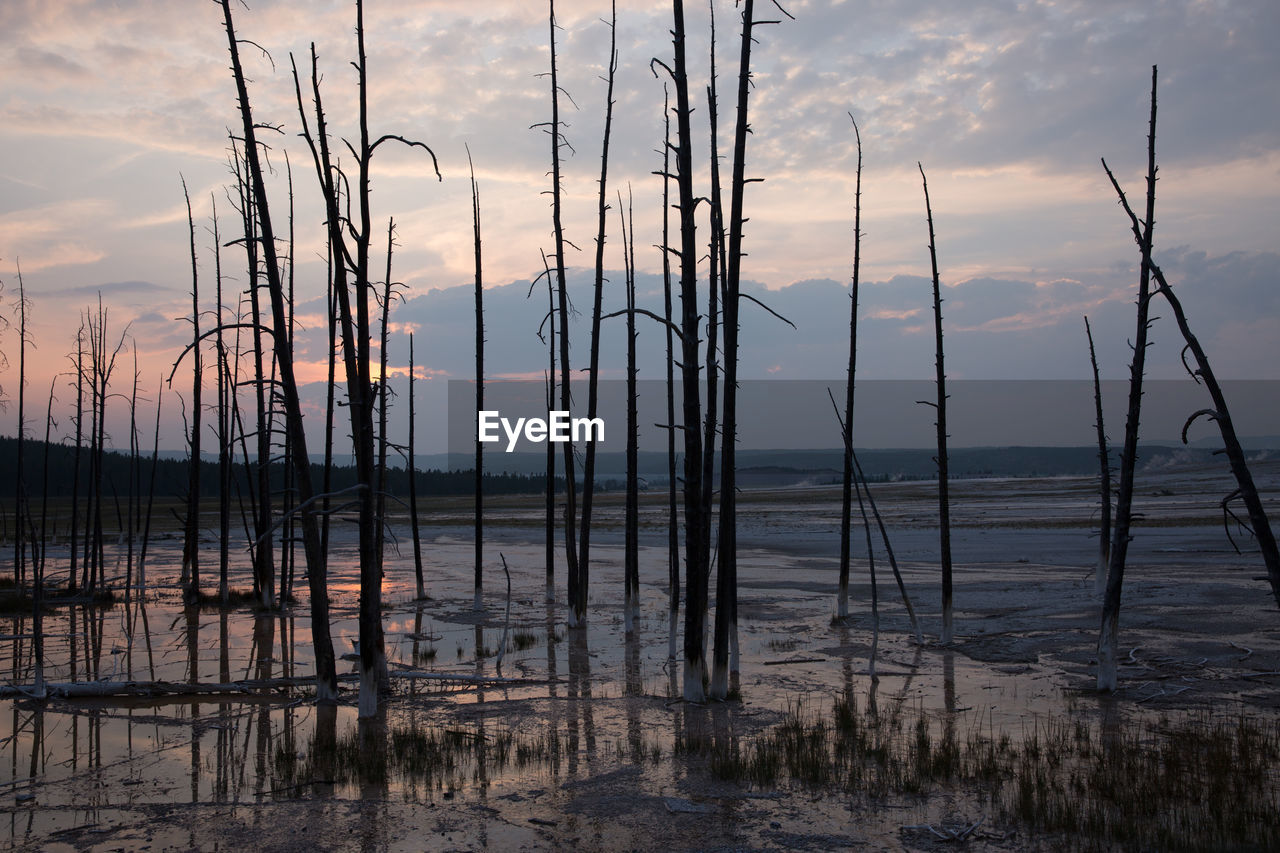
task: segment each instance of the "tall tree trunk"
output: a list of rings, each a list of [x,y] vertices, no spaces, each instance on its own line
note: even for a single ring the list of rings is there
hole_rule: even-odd
[[[683,396],[685,547],[685,602],[683,696],[686,700],[699,703],[705,700],[707,675],[705,642],[708,589],[708,556],[706,551],[708,510],[704,503],[701,423],[702,419],[699,385],[699,319],[697,289],[697,246],[692,164],[691,112],[686,64],[684,11],[682,0],[673,0],[673,37],[674,59],[672,74],[675,88],[678,143],[676,148],[678,203],[680,213],[681,321],[681,357]]]
[[[14,575],[16,587],[20,593],[24,586],[26,565],[25,538],[26,498],[24,460],[25,448],[25,358],[27,341],[26,324],[27,303],[20,267],[17,272],[19,285],[18,292],[19,328],[20,339],[19,352],[18,403],[17,408],[18,419],[15,464],[16,474],[14,483],[15,527]]]
[[[624,539],[624,632],[629,635],[633,634],[639,613],[638,507],[638,430],[635,310],[636,306],[634,240],[634,222],[629,198],[625,217],[622,222],[622,230],[627,303],[627,406],[626,481]],[[619,193],[620,219],[622,215],[621,197]]]
[[[853,459],[853,437],[855,381],[857,346],[857,320],[860,276],[860,237],[862,150],[859,127],[850,115],[855,133],[857,160],[855,184],[855,210],[853,268],[850,295],[850,338],[844,421],[845,441],[843,463],[840,556],[837,602],[837,619],[848,618],[848,600],[851,548],[852,501],[855,478]]]
[[[200,351],[200,312],[198,299],[199,283],[194,221],[188,192],[184,178],[183,189],[188,217],[192,279],[192,323],[193,343],[192,356],[193,370],[189,449],[189,474],[182,574],[185,579],[184,598],[188,605],[197,603],[200,594],[199,551],[200,477],[202,362]]]
[[[231,511],[233,432],[232,397],[234,386],[234,379],[229,362],[224,332],[222,278],[221,274],[219,224],[216,208],[216,199],[211,196],[213,227],[215,267],[216,309],[215,319],[217,331],[216,338],[218,389],[217,407],[219,491],[219,599],[224,610],[230,605],[229,568]]]
[[[479,193],[470,153],[468,149],[473,208],[474,291],[475,305],[476,412],[484,411],[484,341],[483,296],[483,265]],[[483,517],[483,486],[484,474],[483,445],[478,434],[475,444],[474,522],[474,581],[475,603],[479,609],[483,578]],[[422,594],[421,583],[419,579],[419,598]]]
[[[77,587],[77,569],[80,495],[83,439],[84,365],[83,361],[85,326],[82,320],[77,336],[76,377],[76,412],[75,417],[76,429],[75,448],[73,458],[73,486],[71,507],[69,571],[68,590],[73,592]]]
[[[334,285],[342,328],[344,366],[346,370],[354,454],[356,462],[360,574],[359,638],[360,672],[359,716],[366,719],[377,713],[380,693],[389,689],[382,618],[382,572],[374,494],[375,474],[374,403],[370,355],[370,243],[371,239],[370,166],[373,153],[382,142],[395,141],[427,150],[439,176],[435,155],[427,145],[390,133],[369,142],[367,62],[362,1],[356,0],[357,85],[359,144],[352,147],[359,171],[354,187],[348,190],[345,176],[334,167],[319,88],[318,63],[314,43],[311,48],[311,86],[317,123],[315,136],[311,133],[302,99],[300,82],[294,65],[295,92],[303,127],[302,134],[312,152],[318,181],[325,199],[329,238],[334,256]],[[342,193],[354,195],[359,219],[354,222],[341,210]],[[355,290],[354,310],[347,282],[353,279]],[[355,243],[354,253],[347,244],[348,231]],[[297,445],[298,453],[305,459],[304,445]]]
[[[1190,350],[1196,362],[1196,369],[1188,372],[1198,382],[1203,381],[1215,408],[1196,411],[1185,423],[1182,432],[1183,443],[1187,443],[1187,430],[1198,417],[1205,416],[1217,423],[1224,443],[1224,450],[1239,488],[1222,501],[1225,523],[1230,501],[1239,496],[1244,501],[1250,521],[1250,530],[1257,540],[1267,571],[1273,595],[1280,605],[1280,552],[1237,435],[1223,392],[1213,372],[1203,348],[1191,330],[1180,301],[1169,285],[1161,269],[1150,257],[1150,244],[1145,259],[1158,286],[1155,292],[1164,296],[1172,309],[1178,326],[1186,345],[1184,351]],[[1108,175],[1133,226],[1135,237],[1141,246],[1142,233],[1140,224],[1113,175],[1108,171]]]
[[[1105,591],[1110,552],[1111,518],[1111,472],[1108,449],[1104,425],[1102,399],[1099,372],[1095,349],[1087,314],[1084,318],[1092,369],[1096,416],[1095,422],[1099,452],[1100,477],[1099,481],[1100,505],[1099,556],[1095,579],[1095,595],[1102,596]]]
[[[679,516],[677,496],[676,469],[677,462],[674,393],[674,353],[672,319],[672,279],[670,257],[669,213],[670,209],[669,189],[670,183],[670,119],[669,98],[664,88],[663,202],[662,265],[663,269],[664,315],[666,334],[666,418],[668,481],[668,593],[669,608],[668,658],[673,664],[676,659],[680,589]]]
[[[554,238],[556,287],[558,300],[557,309],[560,319],[559,358],[560,382],[560,410],[571,411],[572,398],[570,382],[568,323],[569,312],[566,276],[565,241],[562,220],[562,191],[560,149],[562,145],[559,112],[560,89],[557,78],[554,0],[549,0],[552,116],[550,127],[552,142],[552,211]],[[569,598],[568,622],[570,628],[585,627],[588,581],[586,568],[578,564],[576,541],[576,486],[572,442],[563,442],[563,466],[566,492],[565,537]]]
[[[549,602],[554,599],[555,533],[555,479],[556,465],[554,444],[548,441],[546,447],[545,533],[546,587],[546,596]],[[554,289],[549,268],[547,274],[549,304],[548,319],[549,326],[548,345],[549,360],[546,382],[547,403],[548,413],[555,407],[556,367],[556,332],[554,298]],[[570,587],[569,596],[573,596]]]
[[[616,0],[611,3],[610,38],[610,59],[607,80],[606,106],[597,209],[598,223],[596,243],[594,289],[588,379],[588,419],[596,419],[598,410],[599,343],[604,275],[604,251],[606,234],[607,182],[609,147],[614,100],[613,95],[614,81],[618,60],[616,48]],[[595,471],[596,443],[588,441],[585,448],[581,521],[579,541],[579,570],[584,577],[589,574],[591,521]]]
[[[1130,388],[1123,450],[1121,455],[1112,547],[1099,635],[1097,688],[1101,691],[1114,691],[1118,685],[1117,656],[1118,625],[1127,548],[1131,537],[1132,506],[1145,358],[1148,342],[1151,266],[1150,262],[1153,233],[1156,173],[1155,156],[1156,97],[1157,69],[1153,65],[1149,122],[1146,215],[1139,242],[1141,261],[1136,327],[1130,377]]]
[[[385,546],[387,481],[387,411],[389,395],[388,358],[390,305],[393,297],[392,284],[392,257],[394,237],[394,219],[388,219],[386,271],[382,301],[380,332],[379,378],[377,386],[378,420],[378,436],[375,499],[376,533],[376,550],[380,577],[384,575],[383,564]]]
[[[333,704],[337,696],[336,668],[329,627],[327,586],[320,547],[319,528],[312,506],[313,494],[309,458],[301,409],[286,330],[283,288],[279,280],[279,272],[263,174],[258,155],[254,124],[248,98],[246,82],[240,63],[229,0],[221,0],[241,115],[245,145],[261,228],[272,306],[275,345],[280,368],[281,389],[286,411],[286,425],[294,448],[293,461],[297,474],[304,540],[308,569],[312,630],[317,676],[317,704]]]
[[[162,393],[162,384],[157,389],[156,416],[153,444],[153,452],[149,477],[148,498],[137,568],[137,579],[140,601],[145,609],[146,587],[146,577],[145,570],[155,493],[156,481],[158,466],[158,455]]]
[[[934,405],[936,416],[938,496],[939,506],[940,559],[942,579],[942,629],[940,641],[944,644],[950,644],[954,637],[951,545],[950,540],[950,520],[945,378],[940,283],[936,255],[936,244],[926,178],[922,165],[918,164],[922,176],[927,216],[934,302],[937,400]]]
[[[416,414],[415,407],[415,382],[414,335],[410,332],[409,339],[409,415],[407,457],[406,467],[408,479],[409,507],[413,545],[416,588],[416,599],[420,601],[426,598],[423,571],[420,528],[417,493],[415,451]]]

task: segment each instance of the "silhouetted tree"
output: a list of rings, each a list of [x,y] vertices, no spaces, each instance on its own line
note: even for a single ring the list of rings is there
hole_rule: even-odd
[[[1156,97],[1157,69],[1153,65],[1148,143],[1146,216],[1139,238],[1141,261],[1136,323],[1124,444],[1120,460],[1120,475],[1117,493],[1114,529],[1098,645],[1098,667],[1097,686],[1100,691],[1114,691],[1117,686],[1117,635],[1127,549],[1131,538],[1132,505],[1145,358],[1148,341],[1151,268],[1150,262],[1153,231],[1156,173],[1155,153]]]
[[[935,403],[925,403],[935,408],[936,415],[938,496],[939,509],[940,558],[942,578],[942,624],[941,641],[944,645],[953,641],[952,566],[950,539],[949,487],[947,441],[945,377],[940,286],[933,223],[926,178],[922,166],[918,162],[924,190],[928,227],[934,303],[936,350],[936,372],[937,398]]]
[[[858,126],[850,113],[855,134],[857,161],[855,176],[854,237],[853,266],[850,295],[850,339],[844,416],[843,421],[845,434],[843,464],[840,555],[837,602],[837,619],[848,618],[848,598],[851,543],[852,504],[855,476],[853,461],[853,437],[855,381],[857,346],[857,320],[860,274],[860,237],[862,150]]]
[[[610,58],[606,83],[606,104],[597,207],[598,224],[596,242],[594,288],[588,380],[588,419],[596,419],[598,411],[599,342],[604,278],[604,252],[606,233],[607,183],[609,148],[614,101],[613,97],[614,79],[618,63],[616,44],[616,0],[611,5],[610,36]],[[596,442],[587,442],[585,452],[578,567],[584,588],[583,603],[585,608],[585,590],[589,576],[591,524],[595,469]]]
[[[312,505],[314,497],[306,438],[293,366],[285,316],[285,299],[276,252],[275,236],[270,216],[264,176],[259,157],[256,130],[249,101],[246,81],[241,65],[229,0],[221,0],[244,134],[243,140],[256,207],[272,310],[274,345],[280,372],[280,391],[285,406],[286,424],[293,446],[292,462],[295,470],[308,571],[313,643],[316,660],[316,702],[326,704],[336,701],[337,691],[336,671],[328,618],[328,600],[323,556],[320,549],[319,527]]]
[[[1100,477],[1099,481],[1100,499],[1100,508],[1099,559],[1095,580],[1095,593],[1100,596],[1105,592],[1110,550],[1111,520],[1111,473],[1108,449],[1104,426],[1101,390],[1098,365],[1088,317],[1084,316],[1093,376],[1096,416],[1096,427],[1099,455]]]
[[[1184,423],[1181,440],[1186,444],[1188,429],[1195,420],[1203,416],[1217,423],[1232,472],[1239,488],[1222,500],[1225,527],[1230,514],[1229,503],[1238,497],[1244,502],[1250,523],[1248,528],[1255,537],[1263,557],[1273,595],[1280,605],[1280,553],[1277,549],[1277,543],[1250,471],[1223,393],[1200,342],[1192,332],[1180,301],[1171,288],[1161,269],[1151,257],[1151,242],[1143,242],[1143,228],[1111,171],[1107,169],[1108,176],[1130,221],[1136,239],[1145,253],[1144,260],[1157,284],[1156,293],[1164,296],[1174,313],[1175,320],[1185,341],[1183,353],[1184,365],[1196,383],[1203,383],[1211,398],[1215,408],[1198,410]],[[1191,352],[1196,364],[1194,371],[1185,361],[1186,351]]]

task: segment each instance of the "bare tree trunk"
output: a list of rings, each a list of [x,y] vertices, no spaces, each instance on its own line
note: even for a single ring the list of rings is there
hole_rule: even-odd
[[[1275,538],[1234,427],[1224,394],[1213,372],[1203,348],[1191,330],[1180,301],[1171,289],[1161,269],[1150,257],[1150,244],[1146,243],[1145,260],[1158,286],[1155,292],[1163,295],[1170,305],[1186,345],[1184,351],[1190,350],[1196,362],[1196,370],[1187,370],[1197,382],[1203,381],[1215,408],[1196,411],[1185,423],[1182,432],[1183,443],[1187,443],[1187,430],[1198,417],[1205,416],[1217,423],[1224,443],[1224,450],[1239,489],[1222,500],[1225,524],[1231,512],[1228,507],[1231,500],[1239,496],[1245,504],[1250,521],[1249,529],[1257,539],[1264,561],[1273,595],[1280,605],[1280,555]],[[1140,223],[1109,169],[1108,174],[1134,229],[1135,238],[1143,247]]]
[[[697,273],[697,246],[692,164],[691,112],[685,53],[685,26],[682,0],[673,0],[673,35],[674,62],[671,71],[676,91],[676,108],[678,143],[676,148],[678,200],[680,214],[681,322],[683,400],[685,541],[685,603],[683,696],[687,701],[700,702],[705,701],[707,676],[705,640],[709,571],[706,549],[708,510],[704,503],[701,423],[702,419],[699,380]]]
[[[25,358],[27,341],[26,334],[26,313],[27,305],[22,275],[18,268],[18,298],[20,343],[19,352],[18,405],[18,418],[15,467],[16,475],[14,484],[15,522],[14,577],[19,594],[24,587],[26,562],[24,521],[26,501],[24,460],[25,444]]]
[[[47,407],[42,466],[41,510],[38,547],[34,552],[38,555],[36,568],[42,580],[46,567],[46,555],[50,537],[48,525],[49,463],[49,454],[52,423],[53,425],[52,408],[57,377],[51,380]]]
[[[233,425],[232,402],[234,379],[229,363],[223,326],[223,300],[220,252],[219,224],[216,209],[216,200],[211,195],[215,265],[216,305],[216,337],[218,388],[217,415],[219,454],[219,599],[224,610],[230,605],[229,566],[232,478]]]
[[[1117,495],[1113,540],[1099,635],[1097,688],[1101,691],[1114,691],[1118,685],[1117,656],[1118,624],[1126,556],[1131,534],[1132,506],[1145,358],[1148,341],[1151,267],[1150,261],[1153,232],[1156,176],[1155,153],[1156,98],[1157,68],[1153,66],[1149,125],[1146,216],[1139,243],[1141,259],[1136,328],[1131,367],[1129,401],[1126,420],[1124,447],[1120,461],[1120,477]]]
[[[483,266],[479,194],[473,166],[468,149],[473,208],[473,228],[475,311],[476,403],[477,412],[484,411],[484,341],[483,296]],[[483,482],[484,476],[483,445],[478,434],[475,445],[474,526],[474,588],[477,609],[479,607],[483,577]]]
[[[336,369],[338,313],[336,301],[334,264],[342,262],[335,255],[331,232],[326,242],[327,250],[326,294],[328,337],[326,405],[325,414],[324,466],[322,475],[323,513],[321,532],[322,558],[326,564],[326,572],[331,518],[330,508],[331,504],[334,424],[335,410],[335,375]]]
[[[554,599],[555,531],[555,481],[556,463],[554,445],[547,441],[546,457],[545,532],[546,582],[546,596],[549,601]],[[548,319],[549,327],[548,343],[549,361],[546,383],[547,387],[547,402],[548,412],[555,407],[556,370],[556,332],[554,298],[554,290],[549,269],[547,276],[549,303]],[[572,596],[571,588],[567,595]]]
[[[764,22],[755,20],[753,0],[743,2],[730,209],[723,303],[724,349],[724,391],[722,427],[720,522],[715,664],[712,676],[712,695],[718,698],[727,697],[731,680],[738,671],[736,527],[736,448],[737,412],[736,407],[740,290],[745,191],[748,180],[745,174],[746,144],[750,130],[748,106],[751,84],[751,53],[754,27]]]
[[[422,600],[426,598],[424,582],[417,494],[415,452],[416,415],[415,408],[415,382],[414,335],[409,333],[409,416],[407,458],[406,466],[408,479],[409,507],[413,545],[416,588],[416,600]]]
[[[129,459],[129,483],[127,527],[126,533],[127,543],[125,586],[125,602],[131,601],[134,581],[134,535],[138,514],[136,510],[137,494],[139,488],[138,467],[137,396],[139,374],[137,364],[137,349],[135,340],[133,347],[133,384],[130,398]]]
[[[388,327],[390,306],[393,297],[392,284],[392,257],[394,238],[394,220],[388,219],[386,273],[383,293],[380,332],[379,380],[377,384],[378,419],[378,451],[376,472],[375,505],[376,527],[376,550],[379,576],[384,576],[383,565],[387,519],[386,512],[387,482],[387,410],[389,394],[388,359],[389,331]]]
[[[705,529],[706,542],[704,546],[709,581],[711,563],[714,510],[715,456],[719,369],[717,354],[719,324],[719,289],[728,287],[718,143],[718,116],[714,0],[709,0],[710,42],[709,84],[707,88],[710,151],[709,156],[711,191],[709,215],[707,324],[705,362],[706,403],[703,430],[703,501],[707,514]],[[727,683],[727,651],[722,633],[725,622],[722,612],[727,616],[726,572],[722,561],[717,577],[717,607],[713,630],[715,638],[711,677],[711,698],[725,698],[720,692],[721,682]]]
[[[71,508],[69,572],[68,591],[74,591],[77,587],[77,573],[79,514],[83,437],[84,367],[83,360],[85,327],[83,320],[77,334],[76,379],[76,413],[75,417],[76,429],[75,447],[73,461],[73,487]]]
[[[317,679],[317,704],[331,704],[337,700],[336,670],[328,618],[328,601],[323,556],[320,551],[319,527],[311,505],[313,496],[309,458],[292,361],[289,357],[291,343],[285,336],[284,296],[275,255],[275,240],[268,209],[265,184],[257,152],[254,123],[251,112],[228,0],[221,0],[241,115],[245,145],[261,227],[272,306],[275,345],[280,367],[281,388],[286,410],[286,423],[294,449],[293,461],[297,474],[303,531],[310,583],[310,600]]]
[[[926,178],[922,165],[918,164],[922,177],[927,215],[934,301],[936,348],[936,366],[937,402],[933,406],[936,412],[938,491],[939,511],[940,558],[942,578],[942,622],[941,643],[948,644],[953,641],[952,565],[950,539],[949,488],[946,415],[946,398],[940,284],[936,255],[936,243]]]
[[[616,47],[616,0],[611,3],[610,38],[610,59],[607,80],[606,107],[597,210],[598,224],[596,243],[594,293],[588,378],[588,419],[597,418],[598,402],[599,343],[604,275],[604,253],[606,230],[608,154],[614,102],[613,95],[614,79],[618,62]],[[581,521],[578,564],[580,573],[585,577],[589,574],[591,521],[596,451],[596,442],[587,442],[585,449]]]
[[[840,556],[837,603],[837,619],[848,618],[848,595],[851,551],[852,495],[854,486],[853,439],[855,382],[857,346],[857,320],[860,274],[860,236],[862,149],[859,129],[851,114],[857,149],[853,269],[850,296],[850,341],[844,421],[844,428],[846,432],[843,465]]]
[[[674,393],[674,354],[672,320],[672,280],[670,258],[669,212],[670,158],[670,118],[669,101],[664,87],[663,205],[662,259],[664,294],[664,318],[666,329],[666,388],[667,404],[666,419],[668,474],[668,556],[669,611],[668,659],[674,663],[677,655],[677,639],[680,590],[679,527],[676,477],[676,445]]]
[[[549,26],[550,30],[552,115],[550,130],[552,141],[552,211],[555,251],[555,270],[560,322],[559,354],[560,384],[560,409],[569,412],[572,400],[570,381],[568,323],[569,314],[566,275],[565,242],[562,221],[562,193],[560,151],[562,144],[559,114],[559,86],[557,77],[554,0],[549,0]],[[585,626],[588,582],[586,567],[578,565],[576,539],[576,488],[572,442],[564,442],[563,459],[566,492],[565,535],[569,598],[568,623],[571,628]]]
[[[1093,375],[1096,417],[1096,427],[1099,452],[1100,478],[1099,482],[1100,496],[1100,507],[1099,558],[1095,579],[1095,594],[1101,597],[1105,591],[1110,552],[1111,520],[1111,473],[1108,449],[1104,425],[1102,400],[1098,364],[1089,322],[1087,314],[1084,318]]]
[[[626,475],[624,538],[624,633],[633,634],[639,613],[638,506],[638,427],[635,310],[636,306],[634,240],[634,221],[629,197],[626,219],[622,221],[623,249],[627,296],[627,414]],[[619,194],[620,219],[622,214]]]
[[[313,43],[311,53],[312,66],[311,83],[317,126],[313,137],[302,102],[301,85],[294,66],[295,89],[304,136],[312,152],[318,181],[325,198],[331,249],[334,255],[334,286],[340,315],[358,485],[360,576],[359,632],[361,680],[358,715],[365,719],[377,713],[379,693],[389,689],[382,620],[381,557],[377,550],[380,543],[374,496],[374,467],[373,390],[370,365],[370,241],[371,237],[370,186],[370,162],[375,149],[384,142],[395,141],[428,151],[435,167],[437,158],[427,145],[390,133],[369,142],[367,65],[362,2],[356,0],[357,80],[359,146],[353,148],[359,172],[351,192],[358,208],[358,221],[352,222],[341,210],[340,199],[348,184],[331,157],[319,86],[318,61]],[[348,287],[348,272],[356,289],[354,312]],[[346,234],[349,230],[355,243],[354,254],[347,245]]]
[[[187,209],[190,240],[190,251],[192,275],[192,319],[193,347],[192,352],[193,374],[189,448],[190,452],[186,519],[182,574],[185,579],[184,600],[189,604],[196,604],[200,595],[199,551],[200,475],[202,362],[200,351],[200,312],[198,300],[198,267],[195,240],[195,226],[188,193],[184,178],[183,188]]]
[[[158,453],[162,396],[162,383],[157,390],[156,413],[153,447],[148,489],[148,498],[137,568],[137,580],[140,600],[145,608],[146,588],[146,577],[145,570],[155,493],[155,488],[158,465]]]

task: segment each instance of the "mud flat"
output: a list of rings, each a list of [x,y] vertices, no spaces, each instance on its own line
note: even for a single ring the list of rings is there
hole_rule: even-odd
[[[588,629],[568,631],[560,603],[546,603],[539,500],[501,499],[487,522],[490,570],[484,611],[472,610],[469,507],[441,500],[432,510],[426,549],[429,601],[413,602],[411,548],[388,560],[386,630],[397,692],[382,718],[357,725],[353,697],[328,714],[283,681],[311,673],[306,602],[276,614],[183,610],[173,584],[180,542],[153,543],[153,587],[142,604],[63,607],[45,617],[49,681],[248,683],[242,694],[0,701],[0,839],[19,850],[954,849],[958,840],[974,850],[1265,847],[1278,842],[1273,817],[1280,804],[1280,616],[1244,533],[1232,530],[1244,553],[1237,555],[1224,533],[1217,502],[1232,489],[1220,471],[1172,468],[1143,474],[1136,509],[1144,515],[1130,553],[1121,623],[1121,690],[1109,697],[1092,690],[1098,604],[1093,594],[1096,501],[1088,478],[962,481],[954,486],[956,644],[937,647],[938,588],[931,488],[923,482],[874,486],[927,641],[918,646],[879,552],[881,629],[876,682],[869,677],[870,591],[864,554],[857,565],[848,622],[833,625],[838,489],[825,487],[744,493],[740,508],[741,681],[736,701],[695,707],[678,699],[679,666],[667,662],[665,504],[646,494],[641,559],[643,618],[631,637],[622,631],[621,504],[611,495],[600,501]],[[332,556],[335,644],[342,655],[356,634],[354,538],[338,537]],[[29,616],[9,615],[1,625],[10,684],[30,684]],[[1144,781],[1201,787],[1141,814],[1125,811]],[[1210,837],[1193,831],[1195,800],[1236,812]],[[501,667],[496,663],[506,601],[497,558],[500,551],[512,567],[512,617]],[[1280,464],[1264,461],[1256,469],[1273,518],[1279,516]]]

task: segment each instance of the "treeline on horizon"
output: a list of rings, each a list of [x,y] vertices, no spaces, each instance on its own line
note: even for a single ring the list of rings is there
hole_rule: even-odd
[[[433,496],[472,495],[475,487],[474,471],[415,470],[416,485],[420,495]],[[48,445],[47,480],[49,497],[72,497],[75,477],[75,447],[52,442]],[[154,494],[159,497],[184,497],[188,494],[190,467],[188,458],[161,458],[156,459]],[[490,495],[535,494],[545,492],[546,474],[493,474],[485,472],[484,493]],[[24,478],[28,497],[41,497],[45,492],[45,442],[27,437],[25,441]],[[122,499],[129,490],[132,460],[128,453],[107,450],[103,456],[103,478],[109,494],[113,489]],[[0,482],[15,483],[18,476],[16,437],[0,437]],[[200,497],[218,497],[220,492],[217,460],[201,459]],[[351,487],[358,482],[355,465],[333,465],[330,478],[335,491]],[[387,491],[396,496],[408,495],[409,486],[406,470],[402,467],[387,469]],[[233,466],[233,493],[247,494],[250,488],[245,467],[242,462]],[[284,462],[275,462],[270,466],[273,492],[281,494],[286,487]],[[145,482],[150,475],[152,461],[149,454],[139,460],[140,475]],[[323,465],[313,462],[311,468],[317,483],[323,475]],[[82,459],[81,486],[84,491],[87,461]]]

